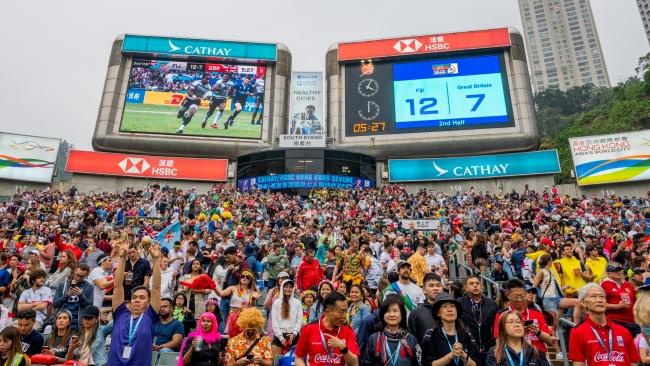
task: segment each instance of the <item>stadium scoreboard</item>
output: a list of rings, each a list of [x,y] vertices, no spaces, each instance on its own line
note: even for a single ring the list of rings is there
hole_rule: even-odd
[[[282,101],[287,100],[291,73],[291,57],[287,47],[278,43],[260,43],[126,34],[118,36],[114,42],[109,62],[102,100],[93,138],[93,148],[100,151],[234,159],[239,155],[271,147],[277,125],[287,120],[288,108]]]
[[[326,57],[329,100],[328,107],[328,130],[333,132],[337,145],[379,157],[400,157],[448,154],[484,153],[523,150],[534,147],[538,140],[533,114],[532,94],[524,52],[523,40],[517,31],[505,28],[487,30],[341,43],[332,46]]]

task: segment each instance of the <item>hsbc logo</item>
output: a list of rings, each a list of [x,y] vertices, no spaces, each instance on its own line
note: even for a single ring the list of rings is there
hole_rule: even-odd
[[[147,171],[151,166],[144,158],[131,157],[127,157],[118,163],[118,167],[119,166],[123,172],[130,174],[141,174]]]
[[[416,52],[422,47],[422,43],[416,39],[404,39],[397,41],[393,46],[393,47],[397,52],[404,53],[409,53]]]

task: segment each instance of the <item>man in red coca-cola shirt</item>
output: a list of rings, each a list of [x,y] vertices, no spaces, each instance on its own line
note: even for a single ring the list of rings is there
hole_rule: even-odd
[[[306,366],[308,361],[310,366],[355,366],[359,366],[359,350],[353,329],[346,325],[347,304],[346,297],[336,292],[329,295],[324,302],[324,314],[318,322],[311,323],[304,327],[295,350],[295,366]]]
[[[626,328],[611,321],[608,321],[605,315],[607,308],[606,296],[603,288],[594,283],[589,283],[581,288],[577,293],[583,306],[587,309],[588,315],[587,319],[573,330],[570,335],[569,352],[569,359],[573,362],[573,366],[596,366],[600,365],[605,366],[629,365],[636,366],[640,360],[639,353],[636,349],[632,337]]]

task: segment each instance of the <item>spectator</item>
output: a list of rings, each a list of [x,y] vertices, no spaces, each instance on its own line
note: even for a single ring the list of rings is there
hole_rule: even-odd
[[[8,257],[6,253],[0,253],[0,303],[5,296],[9,294],[10,286],[12,279],[12,275],[6,266],[8,261]]]
[[[587,319],[572,331],[569,341],[569,358],[576,365],[636,365],[640,359],[631,335],[626,328],[612,321],[608,320],[606,316],[607,304],[605,290],[596,284],[590,283],[581,288],[578,294],[583,306],[587,311]]]
[[[499,331],[499,338],[497,338],[495,346],[489,349],[487,353],[486,366],[510,366],[514,365],[547,366],[549,362],[544,358],[540,357],[538,350],[525,341],[524,337],[525,333],[524,326],[524,320],[519,312],[508,310],[502,314],[498,323]]]
[[[492,299],[483,296],[483,288],[480,278],[476,276],[467,276],[464,287],[467,295],[458,299],[462,309],[461,316],[463,323],[476,342],[479,350],[480,357],[479,364],[484,363],[480,360],[485,360],[488,349],[494,345],[493,330],[494,322],[498,308],[496,302]]]
[[[54,300],[53,304],[56,311],[64,309],[71,313],[71,326],[74,331],[78,330],[80,326],[80,314],[83,308],[93,304],[93,285],[84,280],[89,272],[89,266],[86,264],[81,264],[75,270],[71,279],[58,287],[54,296]]]
[[[272,251],[266,258],[266,263],[268,267],[268,288],[275,288],[278,281],[278,275],[282,272],[287,272],[289,269],[289,263],[285,255],[284,256],[281,252],[282,245],[278,242],[272,244]]]
[[[306,366],[306,359],[310,360],[309,364],[315,366],[359,366],[359,351],[353,330],[345,324],[347,311],[346,297],[337,293],[332,293],[324,300],[324,316],[317,322],[311,323],[304,327],[295,350],[295,366]],[[322,337],[326,338],[327,345],[323,344]]]
[[[563,295],[563,290],[560,286],[555,274],[551,269],[551,257],[547,254],[543,254],[538,261],[539,268],[533,282],[533,287],[537,288],[537,292],[542,299],[543,309],[549,312],[553,312],[555,322],[554,326],[557,327],[557,321],[562,311],[573,307],[573,321],[577,324],[581,322],[582,316],[580,301],[575,298],[565,298]]]
[[[169,352],[175,352],[178,350],[184,335],[184,329],[182,323],[172,317],[173,300],[169,298],[162,298],[160,304],[160,312],[159,310],[160,322],[155,327],[155,332],[153,350],[160,353]]]
[[[40,251],[40,260],[44,269],[47,273],[51,273],[52,265],[55,259],[55,255],[56,245],[54,241],[54,235],[48,235],[46,243]]]
[[[507,309],[519,312],[525,321],[524,328],[526,332],[525,337],[526,341],[538,349],[543,358],[548,350],[546,344],[551,344],[554,340],[550,333],[548,326],[541,312],[528,308],[528,303],[526,299],[527,295],[523,281],[516,279],[511,279],[505,284],[506,294],[508,301],[508,305]],[[499,334],[498,320],[501,314],[497,313],[494,325],[494,338],[498,338]]]
[[[500,260],[496,260],[494,265],[494,269],[491,274],[492,279],[495,281],[500,282],[504,282],[508,280],[509,279],[508,275],[504,269],[503,260],[499,259]]]
[[[196,331],[190,333],[181,346],[180,355],[181,359],[178,364],[187,365],[191,365],[214,366],[222,364],[221,359],[220,345],[221,335],[218,331],[218,322],[213,313],[205,313],[200,316]]]
[[[56,363],[64,363],[72,357],[72,352],[69,352],[69,346],[72,336],[71,321],[72,317],[69,311],[65,310],[61,310],[58,314],[55,320],[55,326],[46,343],[42,351],[43,354],[51,355],[56,357]]]
[[[436,326],[432,311],[432,307],[438,295],[440,295],[443,291],[443,286],[440,277],[435,273],[431,272],[426,274],[423,281],[424,283],[423,291],[425,296],[425,302],[418,304],[414,310],[409,314],[407,323],[409,332],[415,336],[420,345],[427,330]]]
[[[252,272],[246,270],[241,274],[241,279],[239,284],[229,287],[223,290],[217,288],[216,292],[222,299],[227,296],[232,296],[230,306],[230,311],[226,323],[226,332],[231,338],[242,332],[241,329],[237,327],[237,319],[243,309],[251,307],[255,307],[260,295]]]
[[[348,309],[349,319],[349,324],[355,332],[355,334],[358,333],[359,328],[363,319],[368,316],[371,312],[370,306],[365,303],[365,296],[363,288],[361,285],[351,285],[349,293],[349,305]]]
[[[586,253],[587,257],[585,263],[590,272],[593,277],[593,282],[599,284],[605,276],[605,271],[607,264],[607,259],[600,255],[599,249],[594,245],[590,245],[586,247]]]
[[[229,265],[223,287],[223,289],[238,285],[240,281],[242,273],[247,268],[244,262],[241,261],[237,254],[237,249],[234,247],[229,247],[225,249],[224,254]],[[221,298],[220,304],[222,317],[221,321],[227,324],[226,319],[230,312],[230,305],[232,294],[232,292],[226,296],[217,292],[217,293]]]
[[[296,277],[296,288],[301,292],[313,289],[324,279],[324,273],[319,262],[314,259],[314,250],[311,248],[307,248],[303,260],[297,268]]]
[[[77,262],[73,254],[70,250],[65,250],[60,252],[58,260],[58,267],[56,271],[47,278],[45,285],[54,291],[63,283],[68,280],[76,268],[77,266]]]
[[[30,364],[21,348],[21,338],[19,330],[12,326],[5,328],[0,331],[0,363],[4,365],[17,366],[27,366]]]
[[[160,304],[160,270],[159,261],[161,254],[160,248],[156,246],[150,247],[150,254],[153,260],[153,289],[150,293],[146,287],[136,287],[132,288],[129,308],[124,303],[125,289],[123,285],[125,273],[127,251],[134,249],[124,242],[119,242],[117,250],[119,258],[118,265],[115,275],[115,287],[112,300],[113,315],[114,323],[108,359],[109,365],[151,365],[151,352],[156,324],[159,320],[158,315]],[[130,263],[137,262],[131,253],[129,257]]]
[[[138,249],[134,244],[128,248],[128,258],[125,269],[124,286],[124,298],[129,299],[134,288],[142,286],[148,289],[149,285],[149,281],[152,271],[149,261],[140,257]]]
[[[17,325],[20,335],[20,339],[22,352],[30,356],[32,356],[41,352],[44,342],[43,336],[34,328],[36,321],[37,314],[33,309],[21,310],[16,316],[17,318]]]
[[[436,243],[432,241],[427,244],[427,253],[424,257],[430,272],[433,272],[442,277],[448,270],[447,265],[443,256],[436,251]]]
[[[426,333],[422,343],[422,359],[424,365],[441,366],[464,363],[463,364],[469,366],[475,366],[480,358],[479,351],[471,336],[465,329],[461,321],[462,309],[461,304],[448,294],[442,294],[437,297],[432,310],[435,318],[439,325]]]
[[[272,348],[274,355],[283,355],[285,350],[297,344],[298,336],[302,327],[302,305],[300,301],[293,296],[294,284],[292,280],[287,280],[281,283],[281,291],[278,299],[273,302],[271,313],[273,332]]]
[[[407,261],[411,266],[411,276],[419,287],[423,285],[423,279],[426,274],[430,272],[430,268],[427,264],[424,255],[426,251],[426,248],[424,244],[419,244],[415,252],[409,257]]]
[[[379,317],[381,324],[381,330],[372,334],[367,344],[374,345],[366,348],[361,361],[361,365],[365,366],[382,365],[392,365],[419,366],[420,347],[415,337],[407,332],[406,323],[406,310],[400,298],[395,296],[391,296],[383,302],[379,311]]]
[[[309,318],[309,322],[313,322],[318,320],[322,315],[324,311],[324,304],[325,300],[330,294],[334,292],[334,288],[333,284],[329,281],[325,280],[320,283],[318,287],[317,296],[316,302],[312,306],[310,310]]]
[[[586,284],[586,281],[590,281],[592,278],[587,269],[574,255],[573,245],[567,242],[561,246],[562,254],[562,258],[557,260],[555,268],[561,277],[562,284],[562,288],[566,296],[574,296],[580,288]]]
[[[89,306],[82,311],[82,325],[77,339],[73,339],[69,346],[69,352],[72,352],[72,359],[89,365],[93,364],[97,366],[103,366],[107,364],[106,341],[107,336],[112,333],[113,327],[113,322],[110,322],[106,325],[99,324],[99,309],[94,306]],[[119,338],[115,338],[115,342],[119,342]]]
[[[411,272],[411,264],[402,260],[396,265],[399,273],[399,280],[390,284],[384,293],[384,297],[389,293],[396,293],[402,298],[406,308],[409,313],[414,309],[416,305],[425,301],[425,297],[422,289],[413,283],[410,276]]]
[[[98,257],[97,260],[98,266],[91,271],[88,277],[88,281],[93,285],[93,305],[101,309],[106,291],[114,286],[114,283],[112,275],[112,262],[111,257],[104,254],[104,255]]]
[[[629,282],[625,280],[624,269],[620,263],[614,262],[610,262],[606,268],[606,278],[600,283],[605,292],[607,304],[607,308],[606,315],[608,320],[618,323],[627,329],[631,334],[634,339],[640,332],[640,327],[635,322],[632,310],[636,301],[636,292],[634,286]]]
[[[18,312],[23,312],[27,310],[34,310],[34,323],[30,326],[37,330],[40,330],[47,315],[48,307],[52,304],[53,300],[51,289],[44,286],[45,282],[46,274],[42,269],[33,270],[29,275],[29,281],[32,285],[32,287],[22,292],[19,299],[17,308]]]
[[[189,301],[187,305],[186,305],[193,314],[197,317],[204,313],[205,309],[204,305],[208,295],[212,292],[208,289],[195,289],[181,285],[180,288],[183,293]],[[190,262],[191,266],[190,272],[180,277],[179,282],[192,283],[196,278],[202,274],[201,260],[197,259],[194,259]]]
[[[237,326],[244,331],[234,337],[229,339],[224,362],[228,366],[238,366],[242,364],[255,364],[259,366],[271,366],[273,363],[273,354],[269,337],[263,334],[264,318],[259,310],[255,308],[248,308],[243,310],[237,320]]]

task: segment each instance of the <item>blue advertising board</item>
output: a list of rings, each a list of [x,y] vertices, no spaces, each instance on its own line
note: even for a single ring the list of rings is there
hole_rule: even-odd
[[[560,166],[556,149],[531,152],[446,158],[408,159],[399,159],[389,160],[389,182],[463,180],[480,179],[560,173]]]
[[[237,183],[238,189],[245,191],[258,189],[263,190],[272,189],[302,189],[325,188],[343,189],[366,188],[370,188],[375,187],[375,181],[356,177],[344,176],[325,174],[311,174],[305,173],[303,174],[280,174],[254,177],[239,179]]]
[[[134,35],[125,35],[122,47],[122,53],[155,54],[163,54],[181,56],[222,58],[261,60],[275,61],[277,56],[277,48],[276,44],[241,42],[210,40],[200,40],[180,38]]]

